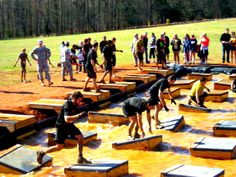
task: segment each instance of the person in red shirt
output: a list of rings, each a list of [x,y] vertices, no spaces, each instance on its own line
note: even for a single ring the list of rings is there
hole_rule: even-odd
[[[209,52],[208,53],[208,49],[210,41],[206,34],[207,33],[204,33],[201,38],[200,41],[201,46],[200,48],[200,52],[201,64],[207,64],[207,60]]]

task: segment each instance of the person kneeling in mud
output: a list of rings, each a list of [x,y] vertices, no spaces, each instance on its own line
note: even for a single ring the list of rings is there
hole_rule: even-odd
[[[80,130],[75,126],[73,122],[83,115],[84,112],[80,113],[77,113],[78,108],[83,105],[84,105],[83,99],[83,95],[78,91],[77,91],[73,93],[72,97],[63,104],[61,111],[56,122],[56,145],[48,148],[45,150],[41,150],[37,151],[37,163],[42,164],[43,157],[48,153],[58,151],[62,149],[63,149],[63,145],[66,139],[69,135],[76,138],[78,143],[78,148],[79,154],[77,162],[79,164],[91,164],[91,162],[83,157],[83,140],[84,138]]]
[[[151,125],[151,121],[150,110],[153,109],[154,109],[154,104],[149,100],[144,99],[139,97],[131,97],[124,101],[122,105],[122,108],[124,115],[130,119],[130,122],[128,131],[128,135],[134,139],[139,138],[143,138],[145,137],[145,133],[143,129],[142,114],[142,112],[146,111],[147,113],[147,119],[149,127],[149,132],[152,133]],[[135,125],[135,132],[133,137],[132,135],[132,131],[134,127]],[[141,137],[138,133],[139,128],[140,129],[142,133]]]
[[[204,102],[207,95],[209,95],[203,90],[206,89],[209,93],[210,91],[210,89],[205,86],[207,82],[207,79],[204,77],[203,76],[200,80],[194,83],[190,91],[190,97],[188,103],[190,106],[193,102],[195,106],[199,106],[205,108],[207,107],[205,105],[204,107]]]

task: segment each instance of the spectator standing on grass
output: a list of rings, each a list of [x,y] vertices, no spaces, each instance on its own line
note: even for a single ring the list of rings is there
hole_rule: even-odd
[[[138,40],[138,34],[135,34],[134,37],[133,42],[132,40],[131,51],[133,55],[133,57],[135,64],[134,66],[137,67],[138,65],[138,59],[136,55],[135,50],[136,47],[135,47]]]
[[[184,57],[185,61],[184,62],[185,64],[189,64],[190,62],[190,54],[189,56],[190,52],[190,38],[189,34],[186,34],[183,41],[183,47]]]
[[[169,48],[170,42],[169,38],[166,34],[166,32],[163,32],[164,38],[164,54],[165,52],[166,63],[169,62],[169,52],[170,54]]]
[[[226,62],[225,61],[225,52],[226,54],[226,59],[227,63],[231,62],[229,61],[230,49],[230,41],[231,35],[229,34],[229,30],[230,29],[226,28],[224,33],[222,35],[221,34],[220,41],[222,45],[222,63]]]
[[[181,41],[180,39],[179,39],[177,34],[175,34],[171,42],[173,54],[174,54],[174,58],[175,64],[179,64],[180,62],[180,58],[179,53],[181,49],[181,44],[182,46]]]
[[[153,62],[151,63],[155,62],[155,58],[156,58],[155,54],[156,44],[156,37],[154,33],[152,33],[152,34],[149,45],[150,50],[149,51],[149,62]]]
[[[123,52],[123,50],[118,50],[116,47],[116,43],[115,45],[116,41],[116,39],[114,36],[112,39],[113,44],[112,47],[112,64],[113,72],[113,76],[116,77],[115,73],[116,59],[116,52]]]
[[[148,33],[146,32],[145,31],[143,38],[143,40],[144,52],[146,64],[149,64],[150,62],[148,59],[148,35],[147,37]]]
[[[14,66],[14,68],[20,59],[21,67],[22,71],[21,72],[21,82],[27,83],[25,82],[27,82],[26,79],[26,62],[27,60],[31,67],[31,64],[28,58],[28,56],[26,52],[26,50],[27,49],[23,48],[21,53],[20,53],[16,62]]]
[[[192,35],[190,39],[190,61],[193,65],[195,63],[195,59],[197,48],[197,41],[194,35]]]
[[[166,68],[166,64],[165,66],[166,61],[164,49],[164,35],[162,34],[161,33],[160,37],[156,42],[156,53],[157,57],[156,68],[159,69],[159,64],[161,64],[161,69]]]
[[[48,61],[50,65],[51,64],[50,59],[51,53],[49,49],[45,46],[43,46],[43,42],[42,40],[38,40],[38,47],[34,48],[32,52],[31,51],[31,56],[37,63],[37,67],[38,77],[41,82],[41,85],[44,86],[46,85],[44,83],[43,72],[45,72],[45,77],[48,82],[48,86],[50,86],[54,83],[52,82],[51,81],[51,77],[49,72],[49,68]]]
[[[203,33],[200,40],[200,52],[201,64],[207,64],[207,61],[209,53],[209,47],[210,39],[208,38],[206,33]]]
[[[231,44],[230,48],[231,52],[231,63],[232,63],[236,64],[236,37],[235,32],[232,32],[231,35],[230,46]]]
[[[142,34],[136,43],[135,46],[135,53],[138,60],[138,71],[140,71],[143,69],[141,68],[143,65],[143,61],[144,47],[143,40],[143,36]]]

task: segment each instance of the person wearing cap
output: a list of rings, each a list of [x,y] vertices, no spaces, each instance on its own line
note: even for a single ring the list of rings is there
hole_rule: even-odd
[[[151,100],[147,100],[143,98],[139,97],[132,97],[127,99],[122,103],[122,110],[125,116],[125,117],[129,118],[130,122],[128,132],[128,136],[134,139],[139,138],[143,138],[145,137],[145,133],[143,127],[142,116],[142,112],[145,112],[146,110],[147,115],[147,119],[149,127],[149,132],[152,133],[151,125],[151,121],[150,110],[155,108]],[[132,135],[132,131],[135,126],[135,132],[133,137]],[[141,137],[138,133],[139,128],[141,131]]]
[[[177,104],[176,103],[171,94],[170,88],[171,84],[172,86],[176,80],[176,76],[175,75],[171,75],[167,78],[161,78],[154,83],[150,88],[147,93],[150,98],[150,99],[155,106],[155,109],[153,118],[154,118],[156,123],[156,127],[157,129],[159,128],[161,123],[159,119],[159,113],[162,108],[165,108],[166,111],[170,110],[166,107],[166,103],[164,99],[163,93],[167,88],[167,92],[171,100],[171,103]]]
[[[226,28],[224,33],[221,35],[220,40],[220,41],[222,45],[222,63],[226,62],[225,61],[225,52],[226,54],[226,60],[228,64],[230,62],[229,58],[230,52],[230,43],[231,35],[229,34],[229,30],[230,29]]]
[[[43,161],[43,157],[48,153],[54,152],[63,149],[63,145],[68,136],[75,138],[77,140],[78,146],[79,155],[77,161],[78,164],[91,164],[91,162],[83,157],[83,142],[84,138],[80,130],[75,126],[73,122],[79,118],[85,113],[83,112],[79,112],[79,107],[84,105],[83,99],[83,95],[78,91],[77,91],[72,94],[71,99],[67,100],[63,105],[59,115],[58,116],[56,123],[56,137],[55,142],[56,140],[56,145],[50,147],[44,150],[42,149],[38,151],[37,152],[37,162],[41,165]]]
[[[70,78],[71,81],[75,81],[75,79],[73,77],[73,73],[72,64],[70,60],[71,54],[71,50],[68,48],[70,44],[68,43],[70,42],[66,42],[64,47],[62,48],[60,54],[61,52],[61,64],[62,68],[61,73],[62,81],[67,81],[65,77],[65,76],[68,71]]]
[[[193,85],[190,91],[190,97],[188,101],[189,106],[190,105],[193,103],[194,105],[206,108],[206,106],[204,106],[204,102],[207,95],[207,94],[208,93],[204,92],[204,88],[205,89],[209,92],[210,92],[210,89],[205,86],[207,82],[207,79],[205,77],[201,77],[201,79],[193,84]]]
[[[45,86],[44,82],[43,73],[44,71],[45,73],[45,77],[48,82],[48,84],[49,86],[53,84],[53,82],[51,82],[51,77],[49,71],[49,67],[48,62],[50,62],[50,59],[49,59],[51,55],[50,49],[49,49],[43,45],[43,41],[42,40],[38,40],[38,47],[34,48],[32,52],[31,51],[31,56],[37,63],[37,68],[38,76],[42,86]]]

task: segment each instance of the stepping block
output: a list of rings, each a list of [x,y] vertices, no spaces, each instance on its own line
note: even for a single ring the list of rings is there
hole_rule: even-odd
[[[165,77],[169,75],[173,74],[173,70],[169,69],[162,69],[148,68],[143,68],[143,71],[149,74],[157,74],[161,75]]]
[[[190,149],[190,152],[192,156],[202,157],[206,158],[223,159],[232,159],[236,157],[236,139],[230,138],[218,138],[206,137],[202,137],[204,138],[199,138],[198,141],[194,143]]]
[[[149,77],[150,78],[149,81],[150,82],[158,80],[157,79],[156,75],[152,74],[128,74],[128,76],[132,76],[143,77]]]
[[[232,136],[236,137],[236,121],[230,120],[226,120],[219,123],[216,123],[213,128],[214,135],[217,136]]]
[[[176,165],[167,169],[166,170],[161,172],[161,177],[223,177],[224,175],[224,169],[216,168],[212,168],[199,166],[187,165],[181,164],[177,164],[179,165]]]
[[[138,81],[136,82],[141,81],[146,84],[150,82],[150,77],[146,76],[133,76],[129,75],[127,76],[123,76],[122,78],[126,81],[136,81],[134,82]]]
[[[161,121],[161,125],[162,127],[161,129],[167,130],[175,132],[179,131],[185,124],[184,117],[181,115],[171,118],[163,119],[165,120]]]
[[[179,104],[179,111],[188,112],[204,113],[212,112],[211,111],[211,109],[201,107],[197,106],[190,105],[186,104]]]
[[[158,136],[153,136],[145,138],[136,139],[134,140],[130,140],[122,142],[117,142],[112,144],[112,148],[119,150],[125,150],[129,149],[136,150],[144,150],[146,151],[155,150],[158,145],[162,142],[162,135],[156,135]]]
[[[11,133],[18,129],[20,129],[34,124],[37,120],[35,116],[33,115],[26,115],[10,114],[0,113],[0,126],[5,127],[11,132]]]
[[[211,91],[213,92],[208,92],[208,94],[206,98],[205,97],[205,101],[219,102],[223,102],[227,100],[228,98],[228,91]]]
[[[4,152],[4,154],[1,154],[0,159],[0,173],[4,173],[21,174],[25,174],[39,169],[44,166],[51,166],[52,164],[52,159],[50,156],[46,155],[44,156],[42,165],[39,165],[36,160],[37,154],[36,156],[36,151],[30,149],[20,145],[17,145]]]
[[[196,80],[195,79],[193,80],[176,80],[174,84],[171,86],[174,87],[175,86],[176,88],[176,86],[182,89],[191,89],[193,85]]]
[[[66,101],[67,100],[59,99],[39,99],[39,100],[31,102],[28,103],[29,107],[35,109],[45,109],[54,110],[58,113],[59,113],[63,105]]]
[[[229,74],[229,79],[233,80],[236,79],[236,74],[231,74],[230,76]]]
[[[115,83],[125,85],[127,85],[129,89],[127,90],[134,90],[136,87],[136,82],[129,82],[131,81],[126,82],[124,81],[122,82],[118,81],[120,82],[116,81]]]
[[[92,164],[78,165],[80,164],[70,166],[65,168],[64,167],[64,172],[67,177],[73,177],[77,176],[82,177],[95,177],[93,176],[100,177],[115,177],[119,176],[126,175],[129,173],[128,170],[128,161],[126,160],[110,160],[108,161],[93,161]]]
[[[72,92],[68,92],[66,95],[67,98],[71,96],[75,91],[80,91],[82,94],[84,98],[89,98],[95,102],[98,101],[104,100],[110,97],[110,91],[108,90],[101,90],[102,93],[96,93],[95,91],[91,91],[87,92],[86,90],[86,92],[81,89],[82,90],[76,90]]]
[[[82,132],[82,133],[84,137],[84,139],[83,144],[85,145],[89,143],[90,142],[97,140],[97,133],[89,132]],[[69,136],[65,141],[64,144],[64,146],[76,146],[78,144],[76,138],[72,137]],[[56,144],[55,140],[56,134],[55,132],[51,133],[48,133],[48,145],[51,146],[55,145]]]
[[[217,90],[224,90],[231,89],[232,80],[231,80],[224,79],[220,80],[214,83],[214,89]]]
[[[118,83],[111,83],[107,84],[98,84],[98,86],[102,89],[108,89],[108,90],[112,89],[116,89],[121,91],[122,92],[126,92],[134,89],[135,87],[136,86],[132,87],[131,85],[124,84],[120,83],[122,84]]]
[[[123,124],[125,124],[129,122],[129,119],[123,115],[121,114],[114,114],[104,113],[89,111],[88,114],[88,122],[91,123],[110,123],[115,126],[119,126]]]
[[[172,88],[170,88],[172,97],[175,98],[180,96],[180,88],[176,87]],[[168,94],[167,90],[164,90],[163,95],[164,99],[166,99],[170,100],[170,98]]]
[[[203,77],[204,77],[209,81],[213,80],[212,79],[212,74],[206,73],[191,73],[189,74],[188,75],[188,80],[195,79],[195,80],[199,80]]]

